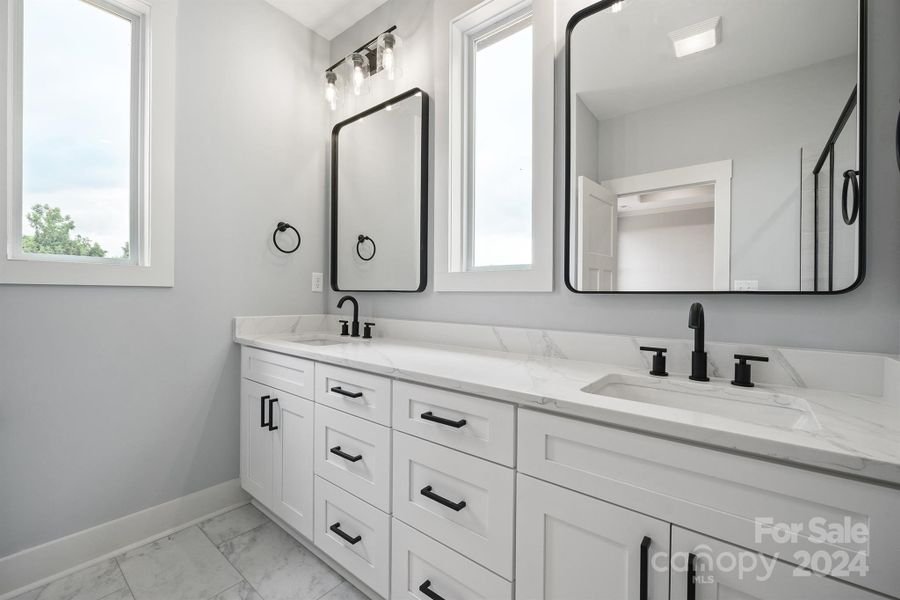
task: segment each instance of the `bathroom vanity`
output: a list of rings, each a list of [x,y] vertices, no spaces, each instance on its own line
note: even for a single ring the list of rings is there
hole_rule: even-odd
[[[598,588],[609,598],[637,599],[741,597],[770,598],[872,599],[900,593],[896,556],[900,555],[900,431],[895,398],[898,368],[894,359],[863,355],[803,356],[776,350],[779,367],[759,368],[760,385],[754,390],[735,388],[714,367],[710,384],[687,381],[678,362],[669,378],[650,377],[631,357],[641,357],[631,339],[582,334],[614,354],[619,346],[625,367],[562,357],[579,343],[570,334],[505,330],[508,339],[542,340],[526,354],[488,350],[483,341],[494,328],[380,321],[383,337],[365,341],[338,336],[337,316],[235,320],[235,340],[242,345],[241,482],[255,500],[378,596],[385,598],[561,599],[593,597]],[[827,372],[842,361],[858,371],[843,378],[844,386],[880,374],[862,393],[836,389],[776,385],[780,370],[808,380],[815,359]],[[468,337],[473,347],[437,345],[413,333],[434,326],[456,343]],[[730,348],[713,346],[713,359]]]

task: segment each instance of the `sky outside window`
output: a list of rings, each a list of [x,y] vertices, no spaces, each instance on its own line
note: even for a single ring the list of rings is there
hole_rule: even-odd
[[[529,21],[476,44],[475,73],[474,199],[472,203],[472,266],[476,268],[491,266],[531,265],[532,258],[532,27]]]
[[[34,234],[26,217],[35,204],[61,208],[63,215],[70,215],[76,226],[70,237],[81,235],[99,244],[111,259],[121,257],[130,237],[130,172],[132,24],[127,20],[81,0],[25,0],[24,6],[23,73],[23,237]]]

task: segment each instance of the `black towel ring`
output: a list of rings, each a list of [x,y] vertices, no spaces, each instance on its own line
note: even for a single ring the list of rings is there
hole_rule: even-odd
[[[848,170],[843,173],[844,179],[842,191],[842,214],[845,224],[852,225],[856,222],[859,211],[859,187],[858,178],[859,172],[854,170]],[[848,186],[852,185],[853,199],[852,210],[848,211]]]
[[[377,247],[373,239],[368,236],[360,234],[358,237],[356,248],[356,252],[360,259],[367,262],[373,259],[377,251]],[[370,256],[366,257],[363,256],[360,250],[360,246],[366,241],[369,241],[372,246],[372,252]]]
[[[276,229],[273,233],[272,240],[276,248],[283,253],[288,254],[294,253],[300,248],[302,241],[299,231],[291,225],[285,222],[279,222]],[[278,244],[277,239],[278,234],[286,231],[289,229],[293,230],[297,236],[297,242],[295,247],[290,250],[285,250]]]

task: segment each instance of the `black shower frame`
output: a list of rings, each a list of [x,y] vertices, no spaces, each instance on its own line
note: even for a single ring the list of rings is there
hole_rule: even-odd
[[[716,291],[710,290],[676,291],[588,291],[575,289],[571,277],[571,239],[572,235],[570,223],[572,212],[572,168],[571,41],[573,31],[581,21],[616,4],[620,0],[602,0],[575,13],[568,22],[566,29],[565,58],[565,134],[564,147],[565,165],[564,277],[565,286],[572,293],[588,295],[622,295],[626,294],[641,295],[686,295],[788,295],[821,296],[845,294],[858,288],[866,278],[867,238],[867,188],[866,151],[867,129],[867,31],[868,0],[858,0],[858,72],[857,91],[859,112],[858,128],[859,214],[859,261],[856,280],[849,286],[841,290],[813,291]]]

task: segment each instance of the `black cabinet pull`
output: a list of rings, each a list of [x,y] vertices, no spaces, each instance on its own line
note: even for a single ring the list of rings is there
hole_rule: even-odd
[[[275,403],[279,401],[278,398],[269,398],[269,416],[268,427],[269,431],[273,431],[278,429],[279,427],[274,425],[274,414],[273,407]]]
[[[695,567],[696,555],[690,553],[688,557],[687,574],[687,600],[696,600],[696,589],[695,578],[696,574]]]
[[[440,504],[457,512],[465,508],[466,504],[464,500],[455,503],[437,494],[432,491],[433,487],[429,485],[421,489],[420,494]]]
[[[330,391],[341,395],[347,397],[356,399],[363,396],[363,392],[351,392],[344,390],[340,387],[331,387]]]
[[[358,455],[354,456],[343,452],[342,453],[340,445],[330,449],[329,452],[338,456],[350,462],[357,462],[363,459],[363,455]]]
[[[639,596],[640,600],[648,600],[648,585],[649,587],[648,576],[649,548],[651,544],[651,537],[645,536],[642,541],[640,548],[640,589]]]
[[[426,596],[432,600],[445,600],[444,598],[430,589],[431,584],[430,580],[427,580],[419,586],[419,591],[426,595]]]
[[[260,428],[265,428],[270,425],[266,421],[265,415],[266,411],[266,401],[269,400],[270,396],[267,395],[260,397]]]
[[[358,535],[354,537],[349,535],[340,529],[340,523],[338,522],[331,525],[329,529],[351,545],[355,545],[356,543],[360,542],[362,538]]]
[[[460,428],[466,425],[467,423],[466,419],[462,419],[455,421],[433,415],[432,411],[428,411],[421,414],[420,417],[421,419],[456,428]]]

